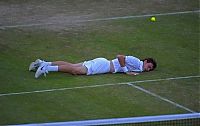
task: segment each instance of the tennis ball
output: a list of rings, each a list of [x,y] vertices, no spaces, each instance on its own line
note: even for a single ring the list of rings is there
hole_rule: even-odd
[[[157,21],[156,20],[156,17],[153,16],[153,18],[152,16],[150,20],[153,22]]]

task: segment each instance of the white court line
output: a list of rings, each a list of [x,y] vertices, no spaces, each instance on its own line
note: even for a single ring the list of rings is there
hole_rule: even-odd
[[[157,16],[162,16],[173,15],[182,14],[195,13],[199,13],[200,11],[200,10],[196,10],[192,11],[188,11],[178,12],[164,13],[149,14],[141,15],[130,16],[116,17],[107,18],[97,19],[87,20],[88,22],[91,21],[101,21],[114,20],[123,19],[138,18],[146,17]]]
[[[200,75],[196,75],[198,76],[190,76],[180,77],[168,78],[162,79],[146,80],[139,81],[127,82],[118,83],[110,84],[101,84],[97,85],[83,86],[78,87],[64,88],[58,88],[52,89],[42,90],[30,91],[18,92],[8,93],[0,94],[0,97],[5,96],[21,95],[28,94],[38,93],[49,92],[59,91],[68,90],[83,89],[88,88],[92,88],[101,87],[108,86],[123,85],[127,85],[129,83],[138,83],[153,82],[165,81],[174,80],[186,79],[195,78],[199,78],[200,76]]]
[[[143,17],[158,16],[176,15],[181,14],[197,13],[199,13],[200,11],[200,10],[195,10],[191,11],[186,11],[178,12],[162,13],[148,14],[142,15],[126,16],[116,17],[104,18],[94,19],[86,20],[82,20],[74,21],[74,23],[82,23],[87,22],[102,21],[114,20],[123,19],[139,18]],[[11,28],[26,27],[38,26],[47,25],[54,25],[62,23],[62,24],[65,22],[61,22],[59,23],[39,23],[27,24],[11,25],[4,26],[0,26],[0,29]]]
[[[137,89],[150,95],[162,100],[171,104],[175,106],[180,108],[189,112],[196,113],[196,112],[184,106],[172,101],[161,96],[154,93],[139,86],[137,86],[131,83],[129,83],[127,84]]]
[[[60,88],[50,89],[44,90],[30,91],[20,92],[12,93],[0,94],[0,97],[5,96],[17,95],[30,94],[36,93],[51,92],[57,91],[70,90],[80,89],[91,88],[101,87],[108,86],[121,85],[125,85],[128,83],[119,83],[115,84],[106,84],[98,85],[84,86],[77,87],[65,88]]]

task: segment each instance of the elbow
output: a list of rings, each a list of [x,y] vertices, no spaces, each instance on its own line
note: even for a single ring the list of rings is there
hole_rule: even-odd
[[[125,60],[125,55],[117,55],[117,59],[120,60]]]
[[[117,58],[124,58],[126,56],[122,55],[118,54],[120,55],[117,55]]]

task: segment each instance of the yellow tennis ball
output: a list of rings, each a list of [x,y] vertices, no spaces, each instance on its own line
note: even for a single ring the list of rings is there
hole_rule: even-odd
[[[156,20],[156,17],[153,16],[153,18],[152,16],[150,20],[153,22],[157,21]]]

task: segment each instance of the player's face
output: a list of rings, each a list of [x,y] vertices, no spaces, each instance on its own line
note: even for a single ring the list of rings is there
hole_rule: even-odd
[[[144,71],[146,71],[147,72],[153,70],[153,64],[151,63],[147,63],[146,59],[144,62],[144,67],[143,65]]]

